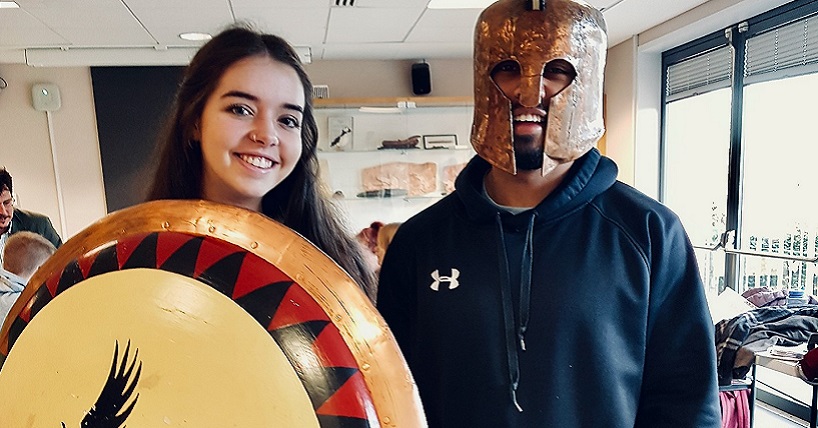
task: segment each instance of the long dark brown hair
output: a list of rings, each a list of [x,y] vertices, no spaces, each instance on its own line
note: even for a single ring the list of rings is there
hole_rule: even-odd
[[[148,200],[171,199],[201,199],[203,164],[200,142],[194,138],[195,127],[201,116],[207,100],[228,68],[240,60],[255,56],[267,56],[296,70],[304,89],[305,101],[301,132],[302,154],[293,172],[262,198],[262,213],[294,230],[312,242],[345,269],[362,287],[368,296],[374,301],[375,276],[365,265],[358,245],[348,233],[339,220],[339,213],[318,184],[317,127],[313,113],[312,96],[312,85],[294,49],[283,39],[274,35],[260,33],[245,27],[233,27],[220,33],[200,48],[185,71],[167,122],[158,142],[160,150],[156,176],[148,195]]]

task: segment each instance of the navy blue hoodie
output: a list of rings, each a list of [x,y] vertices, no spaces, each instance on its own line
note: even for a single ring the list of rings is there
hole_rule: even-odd
[[[535,208],[513,215],[493,205],[483,194],[483,178],[491,166],[479,157],[474,157],[457,179],[455,192],[402,224],[389,248],[380,273],[378,306],[403,351],[417,383],[430,427],[720,427],[720,414],[717,390],[714,332],[692,248],[677,216],[663,205],[616,180],[617,166],[594,148],[573,164],[562,183]]]

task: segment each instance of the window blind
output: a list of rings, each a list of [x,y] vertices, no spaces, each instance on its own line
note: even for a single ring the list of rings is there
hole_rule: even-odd
[[[733,61],[732,49],[725,45],[690,58],[684,60],[667,68],[666,87],[666,102],[670,102],[718,89],[727,88],[732,84]]]
[[[769,31],[747,39],[746,44],[745,75],[745,84],[815,72],[818,68],[818,17],[813,16],[801,19]]]

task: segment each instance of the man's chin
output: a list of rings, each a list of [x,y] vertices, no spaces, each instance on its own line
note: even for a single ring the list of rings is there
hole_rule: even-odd
[[[544,159],[542,150],[521,150],[515,149],[515,160],[517,171],[531,171],[540,169],[543,165],[543,161]]]
[[[517,170],[524,171],[530,171],[540,169],[543,165],[543,143],[539,135],[523,134],[515,134],[514,139],[515,161]]]

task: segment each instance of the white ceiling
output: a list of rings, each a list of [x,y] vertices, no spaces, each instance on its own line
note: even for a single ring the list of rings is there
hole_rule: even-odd
[[[178,38],[179,33],[195,31],[216,34],[221,28],[236,22],[248,22],[260,29],[283,36],[313,61],[343,59],[397,59],[464,58],[471,56],[473,27],[480,9],[445,10],[425,8],[429,0],[17,0],[19,9],[0,9],[0,62],[24,62],[30,65],[118,65],[185,64],[200,42],[189,42]],[[588,0],[591,4],[603,11],[609,28],[609,44],[613,46],[709,0]]]

